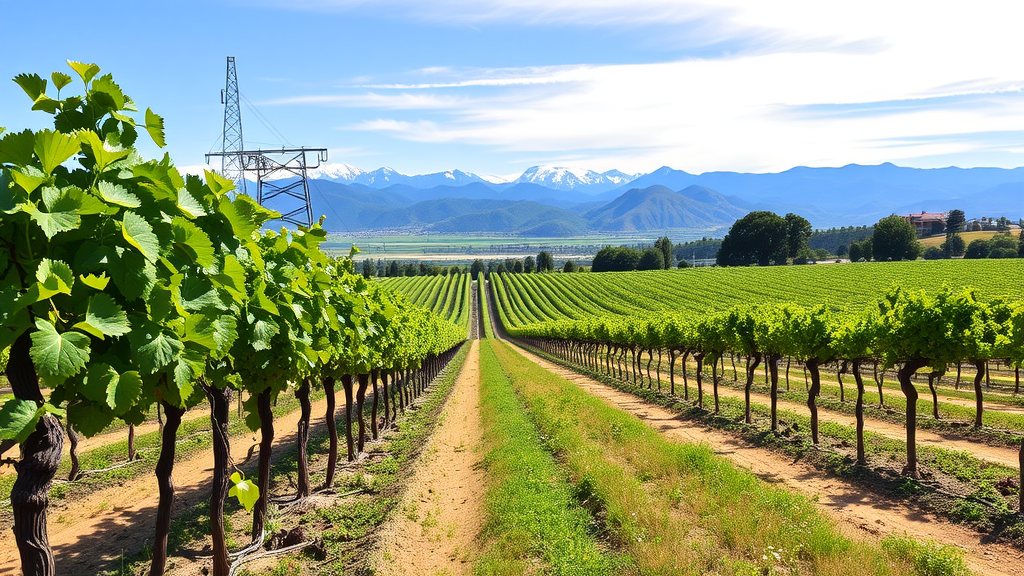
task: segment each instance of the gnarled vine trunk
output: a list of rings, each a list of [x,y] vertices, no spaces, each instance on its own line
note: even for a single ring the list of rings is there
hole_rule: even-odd
[[[66,428],[70,445],[69,454],[71,461],[71,468],[69,472],[67,480],[71,482],[76,480],[80,471],[80,463],[78,449],[79,439],[79,435],[72,424],[69,423]]]
[[[160,576],[164,573],[167,555],[167,544],[171,523],[171,515],[174,498],[174,488],[172,476],[175,455],[176,441],[176,436],[184,410],[165,401],[160,403],[164,413],[165,421],[161,434],[161,450],[155,470],[159,491],[159,498],[156,519],[155,536],[153,548],[153,556],[151,564],[151,576]]]
[[[364,408],[365,397],[366,391],[369,385],[369,374],[360,374],[358,377],[358,388],[356,394],[358,426],[358,439],[357,446],[360,453],[364,451],[364,443],[366,435],[366,431],[363,406]]]
[[[335,390],[335,380],[333,376],[329,376],[324,379],[323,383],[326,399],[326,412],[325,417],[329,440],[329,448],[324,489],[329,489],[333,488],[338,456],[338,436],[336,427],[335,412],[336,397]]]
[[[213,477],[210,502],[210,527],[212,539],[213,565],[212,576],[228,576],[230,567],[224,523],[224,507],[229,490],[230,462],[229,425],[228,421],[232,391],[204,385],[210,406],[214,458]]]
[[[353,397],[353,387],[351,375],[342,375],[342,381],[345,398],[345,430],[347,445],[347,460],[352,462],[355,458],[355,447],[352,429]]]
[[[252,529],[253,543],[258,542],[263,535],[269,498],[270,472],[273,442],[275,434],[271,401],[271,390],[269,387],[259,393],[257,400],[257,408],[260,424],[261,438],[259,452],[257,484],[259,489],[259,497],[254,506]]]
[[[296,390],[294,394],[299,401],[300,407],[300,416],[297,426],[297,496],[301,498],[308,497],[311,491],[308,461],[308,444],[311,414],[310,389],[310,378],[304,378],[301,384]]]
[[[974,425],[975,428],[981,428],[983,416],[983,392],[981,383],[986,371],[986,364],[982,361],[975,361],[974,364],[977,372],[974,381],[974,388],[976,400],[976,413]]]
[[[714,406],[714,413],[718,414],[720,410],[719,401],[719,388],[718,390],[719,378],[718,361],[713,358],[712,367]]]
[[[771,432],[778,432],[777,402],[778,388],[778,364],[779,358],[776,356],[770,356],[768,359],[769,365],[770,381],[771,385],[770,390],[770,404],[771,426]]]
[[[744,392],[745,394],[745,421],[748,425],[752,423],[751,404],[751,391],[756,369],[761,361],[762,357],[760,353],[755,353],[747,358],[746,380]]]
[[[44,414],[22,446],[22,458],[15,466],[17,476],[11,491],[11,504],[14,520],[13,530],[20,557],[23,574],[27,576],[51,576],[55,573],[52,551],[48,542],[47,527],[47,511],[51,485],[60,463],[63,445],[63,431],[59,422],[52,415]],[[30,334],[26,331],[13,343],[5,371],[15,397],[21,400],[43,403],[43,399],[38,383],[38,378],[29,353],[31,342]]]
[[[380,372],[376,369],[371,372],[372,395],[373,394],[371,409],[371,432],[373,440],[377,440],[379,435],[377,416],[378,418],[378,400],[379,396],[378,383]]]
[[[845,402],[845,392],[844,388],[843,375],[847,373],[849,365],[848,361],[843,360],[841,365],[837,372],[837,380],[839,385],[840,391],[840,403]]]
[[[936,378],[940,378],[943,372],[933,371],[928,374],[928,383],[933,402],[933,419],[940,420],[939,405],[937,397],[937,391],[935,385]]]
[[[861,360],[854,360],[852,364],[852,370],[857,389],[857,397],[855,410],[856,418],[857,452],[857,464],[866,465],[866,453],[864,441],[864,385],[861,372]]]
[[[918,393],[911,380],[912,376],[921,368],[927,365],[927,362],[921,359],[916,359],[906,362],[898,372],[898,377],[901,388],[906,397],[906,420],[907,442],[907,464],[906,473],[915,478],[919,477],[917,469],[916,438],[916,408]]]
[[[811,425],[812,441],[816,446],[819,442],[819,430],[818,412],[816,404],[816,399],[820,392],[820,374],[817,360],[811,359],[805,362],[805,369],[810,372],[810,386],[808,390],[808,398],[807,403],[811,416]]]
[[[696,373],[698,392],[698,398],[697,402],[699,407],[703,409],[703,373],[702,375],[703,369],[704,352],[699,352],[694,354],[697,366],[697,373]]]

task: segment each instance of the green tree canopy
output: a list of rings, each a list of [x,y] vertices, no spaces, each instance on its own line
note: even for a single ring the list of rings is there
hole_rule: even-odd
[[[900,216],[892,215],[882,219],[876,224],[872,238],[872,248],[874,259],[878,261],[886,261],[913,260],[917,258],[920,253],[921,249],[914,226],[907,220]]]
[[[738,266],[754,264],[764,265],[785,263],[789,250],[788,224],[785,219],[772,212],[764,211],[754,211],[736,221],[724,239],[717,258],[717,264],[724,266]]]

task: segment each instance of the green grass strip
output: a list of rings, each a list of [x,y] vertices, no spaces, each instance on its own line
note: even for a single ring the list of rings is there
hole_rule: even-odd
[[[580,495],[599,506],[611,537],[637,562],[633,574],[762,574],[785,573],[816,574],[912,574],[917,570],[878,545],[854,542],[842,536],[832,521],[819,511],[809,498],[769,485],[714,454],[708,446],[670,442],[641,420],[606,403],[512,351],[506,344],[494,349],[516,392],[523,398],[538,429],[566,467]],[[940,546],[944,553],[956,556],[956,551]],[[958,572],[941,570],[935,574],[954,574]]]
[[[585,509],[580,506],[552,454],[543,448],[540,436],[518,401],[493,351],[493,340],[482,340],[480,348],[481,382],[481,408],[488,451],[484,460],[489,486],[485,497],[487,516],[483,533],[487,544],[474,569],[480,575],[507,575],[529,573],[564,575],[597,575],[614,573],[614,562],[600,550],[594,537],[594,522]]]

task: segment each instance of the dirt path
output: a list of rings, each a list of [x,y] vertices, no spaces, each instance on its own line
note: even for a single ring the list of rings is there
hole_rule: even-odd
[[[123,555],[128,557],[152,543],[158,499],[158,490],[154,475],[146,474],[120,485],[100,490],[72,503],[66,500],[52,501],[48,516],[48,536],[53,550],[58,573],[67,576],[96,574]],[[173,476],[176,494],[173,510],[174,515],[209,497],[209,483],[212,476],[213,450],[207,449],[175,464]],[[0,536],[0,574],[18,574],[20,566],[12,531],[4,531]],[[275,419],[275,448],[294,443],[300,409]],[[247,433],[231,437],[233,454],[243,456],[257,434]],[[312,405],[313,422],[322,424],[327,401],[322,400]],[[174,561],[172,557],[167,564],[172,568]]]
[[[670,439],[708,444],[719,454],[767,481],[781,484],[815,499],[817,503],[844,526],[851,536],[864,535],[879,537],[891,534],[909,534],[918,539],[930,539],[962,548],[971,568],[980,574],[1016,576],[1024,559],[1024,553],[1006,545],[983,543],[981,535],[965,528],[947,523],[932,515],[908,508],[898,503],[874,501],[871,495],[838,479],[823,477],[819,471],[798,462],[793,462],[766,449],[752,447],[734,436],[689,422],[664,408],[647,403],[632,395],[615,389],[583,376],[513,346],[520,354],[541,366],[573,382],[612,405],[635,415],[653,426]]]
[[[380,540],[370,560],[376,574],[384,576],[425,575],[468,575],[472,573],[472,563],[476,550],[475,542],[483,523],[484,472],[479,466],[482,435],[479,400],[479,341],[474,339],[465,364],[442,416],[441,421],[424,453],[396,515],[382,530]]]
[[[1004,465],[1014,469],[1019,469],[1019,459],[1018,450],[1014,448],[994,446],[953,436],[948,437],[929,430],[917,428],[917,445],[934,446],[965,451],[980,459]],[[865,430],[893,439],[906,440],[906,432],[904,426],[865,416]],[[856,426],[855,416],[839,412],[818,408],[820,420],[835,422],[852,428]],[[789,410],[809,417],[809,410],[806,404],[780,399],[776,405],[781,409]],[[719,385],[719,396],[743,400],[745,392],[729,387]],[[751,391],[751,402],[766,405],[770,405],[770,395]],[[704,383],[705,407],[713,407],[712,384]],[[691,392],[691,398],[695,393],[695,388]]]

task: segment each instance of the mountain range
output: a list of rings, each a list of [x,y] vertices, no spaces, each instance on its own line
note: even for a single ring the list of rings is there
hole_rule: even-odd
[[[900,167],[890,163],[866,166],[853,164],[836,168],[799,167],[777,173],[712,172],[693,174],[665,166],[647,174],[629,174],[616,170],[600,172],[552,166],[535,166],[512,178],[481,175],[455,170],[419,175],[405,175],[387,167],[367,172],[346,164],[328,163],[310,171],[314,212],[328,214],[327,227],[337,231],[398,230],[446,233],[469,232],[553,236],[608,232],[650,233],[679,229],[719,232],[750,210],[800,213],[817,228],[870,224],[891,213],[942,212],[959,207],[970,217],[1005,216],[1014,220],[1024,217],[1024,168],[952,168],[924,169]]]

